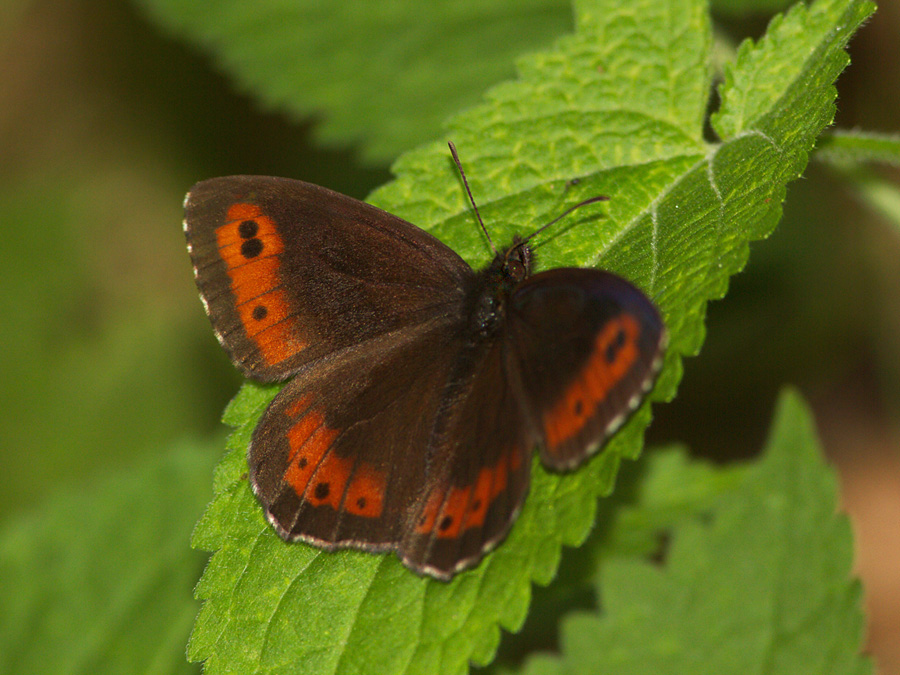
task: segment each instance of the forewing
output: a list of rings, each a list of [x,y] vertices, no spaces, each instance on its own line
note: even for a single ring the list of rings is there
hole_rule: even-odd
[[[469,266],[452,250],[421,229],[380,209],[318,186],[299,181],[275,177],[234,176],[203,181],[192,188],[185,199],[185,231],[200,293],[218,339],[244,374],[264,381],[283,380],[304,365],[325,355],[393,331],[413,327],[459,306]]]
[[[637,407],[654,380],[661,364],[666,338],[665,329],[658,310],[644,294],[630,283],[612,273],[587,269],[555,269],[540,273],[526,280],[512,293],[508,314],[510,348],[515,355],[513,370],[531,426],[541,439],[541,459],[549,467],[558,471],[574,468],[602,446],[609,437]]]

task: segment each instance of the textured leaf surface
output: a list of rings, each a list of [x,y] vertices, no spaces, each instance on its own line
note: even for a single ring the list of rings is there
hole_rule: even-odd
[[[198,605],[189,595],[204,558],[187,547],[196,512],[211,498],[208,476],[218,454],[213,444],[197,446],[186,443],[76,494],[58,496],[39,511],[6,524],[0,531],[0,594],[3,610],[0,614],[0,673],[65,673],[78,674],[187,673],[198,671],[184,659],[184,644]]]
[[[532,660],[524,671],[529,675],[613,672],[620,674],[662,672],[674,675],[767,673],[772,675],[871,674],[871,664],[859,655],[863,630],[860,585],[850,577],[854,547],[847,517],[836,514],[837,492],[834,472],[824,463],[809,411],[796,394],[783,395],[764,456],[747,471],[740,487],[721,496],[707,519],[687,518],[675,528],[663,567],[631,557],[604,562],[598,582],[603,611],[572,614],[563,624],[561,657],[543,655]]]
[[[525,51],[549,45],[555,37],[572,30],[571,7],[563,0],[484,0],[360,2],[356,0],[255,0],[215,0],[199,3],[183,0],[139,0],[149,14],[168,28],[203,46],[238,84],[265,105],[298,116],[320,115],[319,136],[328,143],[358,143],[365,158],[386,162],[404,150],[431,139],[450,113],[477,102],[485,88],[513,75],[513,59]]]
[[[821,1],[776,23],[759,45],[745,45],[722,90],[721,143],[710,145],[703,140],[703,122],[709,88],[710,29],[705,4],[693,0],[623,2],[585,0],[577,4],[577,32],[547,51],[519,60],[520,79],[491,89],[482,105],[451,120],[448,135],[456,142],[487,225],[498,242],[528,231],[584,197],[605,193],[611,201],[595,210],[587,208],[542,239],[537,251],[539,267],[600,265],[635,281],[660,305],[672,336],[667,360],[651,399],[671,399],[681,374],[681,356],[695,353],[702,343],[705,303],[726,293],[729,276],[745,265],[750,241],[768,236],[779,219],[786,184],[801,173],[815,138],[832,119],[835,93],[833,82],[847,61],[843,46],[873,6],[850,0]],[[237,428],[216,478],[217,497],[195,532],[195,545],[215,552],[196,593],[205,601],[190,642],[189,657],[206,661],[207,672],[280,673],[302,668],[307,673],[365,673],[376,663],[380,673],[464,673],[468,662],[485,663],[493,657],[502,627],[515,631],[525,618],[532,582],[547,583],[555,572],[562,546],[582,543],[593,523],[597,497],[611,490],[620,459],[637,457],[650,406],[645,405],[598,457],[572,475],[549,475],[536,465],[528,501],[508,540],[479,566],[446,584],[418,577],[403,568],[394,556],[377,556],[351,551],[329,554],[304,545],[285,545],[266,523],[246,483],[245,451],[253,426],[275,389],[246,385],[232,406],[226,420]],[[395,165],[397,179],[374,194],[371,201],[435,233],[477,266],[490,255],[473,219],[443,141],[404,155]]]

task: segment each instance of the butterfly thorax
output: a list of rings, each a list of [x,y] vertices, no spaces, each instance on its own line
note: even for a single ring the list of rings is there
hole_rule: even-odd
[[[469,320],[470,334],[483,339],[489,339],[500,329],[506,312],[506,302],[511,292],[530,275],[532,258],[531,250],[517,236],[510,246],[497,254],[491,264],[474,277],[474,283],[469,292],[474,300],[467,305],[474,308]]]

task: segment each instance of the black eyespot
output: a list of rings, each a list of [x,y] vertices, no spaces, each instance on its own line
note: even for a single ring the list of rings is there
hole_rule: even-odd
[[[605,360],[610,364],[614,363],[616,357],[617,349],[614,343],[611,343],[607,345],[605,352]]]
[[[620,350],[625,344],[627,338],[624,331],[620,330],[613,341],[607,345],[605,353],[605,358],[608,363],[613,364]]]
[[[256,236],[258,229],[258,224],[252,220],[245,220],[239,224],[238,230],[240,237],[244,239],[249,239]]]
[[[253,239],[248,239],[241,244],[241,254],[246,258],[252,258],[258,256],[264,248],[261,240],[257,238],[251,238]]]

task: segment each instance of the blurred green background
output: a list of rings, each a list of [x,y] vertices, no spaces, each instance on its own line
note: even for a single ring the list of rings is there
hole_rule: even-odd
[[[25,517],[61,490],[88,493],[103,477],[190,438],[222,437],[219,415],[241,381],[213,336],[197,296],[181,230],[182,196],[196,180],[235,172],[299,177],[360,198],[390,177],[387,165],[361,161],[358,146],[326,147],[314,138],[314,118],[297,121],[275,111],[264,112],[238,91],[199,49],[168,36],[127,1],[86,2],[7,2],[0,11],[0,219],[3,244],[0,344],[0,471],[4,477],[0,518],[9,524]],[[698,454],[722,460],[746,456],[763,444],[777,392],[786,383],[796,384],[813,405],[826,448],[841,470],[846,505],[853,515],[860,547],[859,568],[869,588],[870,644],[881,656],[884,672],[900,672],[900,424],[900,225],[861,202],[850,184],[830,168],[812,163],[803,179],[790,186],[784,220],[770,240],[756,244],[747,271],[733,279],[728,298],[710,306],[707,341],[699,358],[687,360],[678,400],[656,408],[649,442],[684,441]],[[837,126],[887,132],[900,130],[900,2],[887,0],[850,45],[852,64],[839,82]],[[722,38],[761,35],[767,19],[721,17]]]

